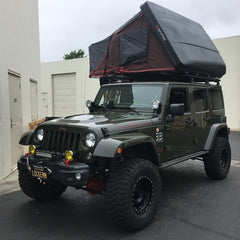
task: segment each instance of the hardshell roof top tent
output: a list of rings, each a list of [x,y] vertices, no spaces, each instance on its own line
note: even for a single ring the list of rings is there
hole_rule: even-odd
[[[101,41],[93,44],[89,47],[90,61],[90,77],[96,77],[135,73],[173,71],[177,72],[195,74],[204,76],[219,77],[223,76],[226,71],[225,64],[217,49],[201,25],[185,17],[151,2],[147,1],[141,7],[141,11],[116,31],[112,35]]]

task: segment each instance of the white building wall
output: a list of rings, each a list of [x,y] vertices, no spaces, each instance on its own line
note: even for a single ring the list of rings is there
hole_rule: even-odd
[[[240,36],[233,36],[235,37],[230,37],[217,39],[213,40],[220,53],[226,64],[227,72],[222,78],[221,85],[222,85],[224,97],[227,120],[229,127],[233,130],[240,130],[240,110],[239,112],[240,106]]]
[[[38,0],[9,0],[7,1],[0,1],[0,34],[1,38],[0,43],[0,157],[0,179],[6,177],[14,167],[11,164],[11,159],[10,152],[11,154],[10,119],[9,98],[8,71],[13,72],[20,76],[21,80],[22,110],[22,120],[23,132],[28,130],[28,124],[31,120],[30,91],[30,78],[39,82],[40,78],[40,59],[39,36],[38,11]]]
[[[79,59],[66,60],[55,62],[51,62],[41,63],[41,93],[47,93],[48,97],[48,107],[47,116],[53,116],[53,76],[59,74],[72,74],[72,73],[76,74],[76,88],[77,104],[76,109],[77,107],[76,113],[85,113],[89,111],[86,107],[86,100],[94,100],[96,94],[99,88],[99,79],[89,78],[89,58],[77,58]],[[44,114],[44,109],[40,109],[41,113],[41,117],[46,117],[46,114]],[[42,106],[41,102],[39,106]]]

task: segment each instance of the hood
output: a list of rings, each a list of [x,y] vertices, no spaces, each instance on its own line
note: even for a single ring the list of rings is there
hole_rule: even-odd
[[[145,126],[152,125],[152,121],[153,115],[151,114],[141,114],[137,115],[136,113],[122,113],[110,112],[112,113],[98,114],[84,114],[80,115],[68,116],[64,118],[52,120],[53,121],[46,122],[42,125],[55,125],[67,127],[73,127],[82,128],[95,129],[107,128],[110,132],[119,130],[139,128]]]

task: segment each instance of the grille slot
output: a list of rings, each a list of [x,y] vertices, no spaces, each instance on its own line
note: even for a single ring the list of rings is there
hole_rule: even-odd
[[[80,144],[80,134],[78,133],[71,132],[67,131],[65,132],[61,131],[57,131],[47,130],[45,128],[44,132],[44,136],[42,146],[44,151],[51,151],[63,153],[67,150],[70,150],[75,151],[79,150]]]

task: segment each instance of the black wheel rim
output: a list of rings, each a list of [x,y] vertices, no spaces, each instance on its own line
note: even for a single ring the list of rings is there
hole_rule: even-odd
[[[147,211],[151,205],[153,196],[153,186],[152,181],[149,177],[145,176],[141,176],[137,181],[133,188],[132,197],[132,205],[134,212],[140,215],[141,215]]]
[[[225,169],[227,165],[227,154],[225,149],[222,153],[220,161],[220,165],[222,169]]]

